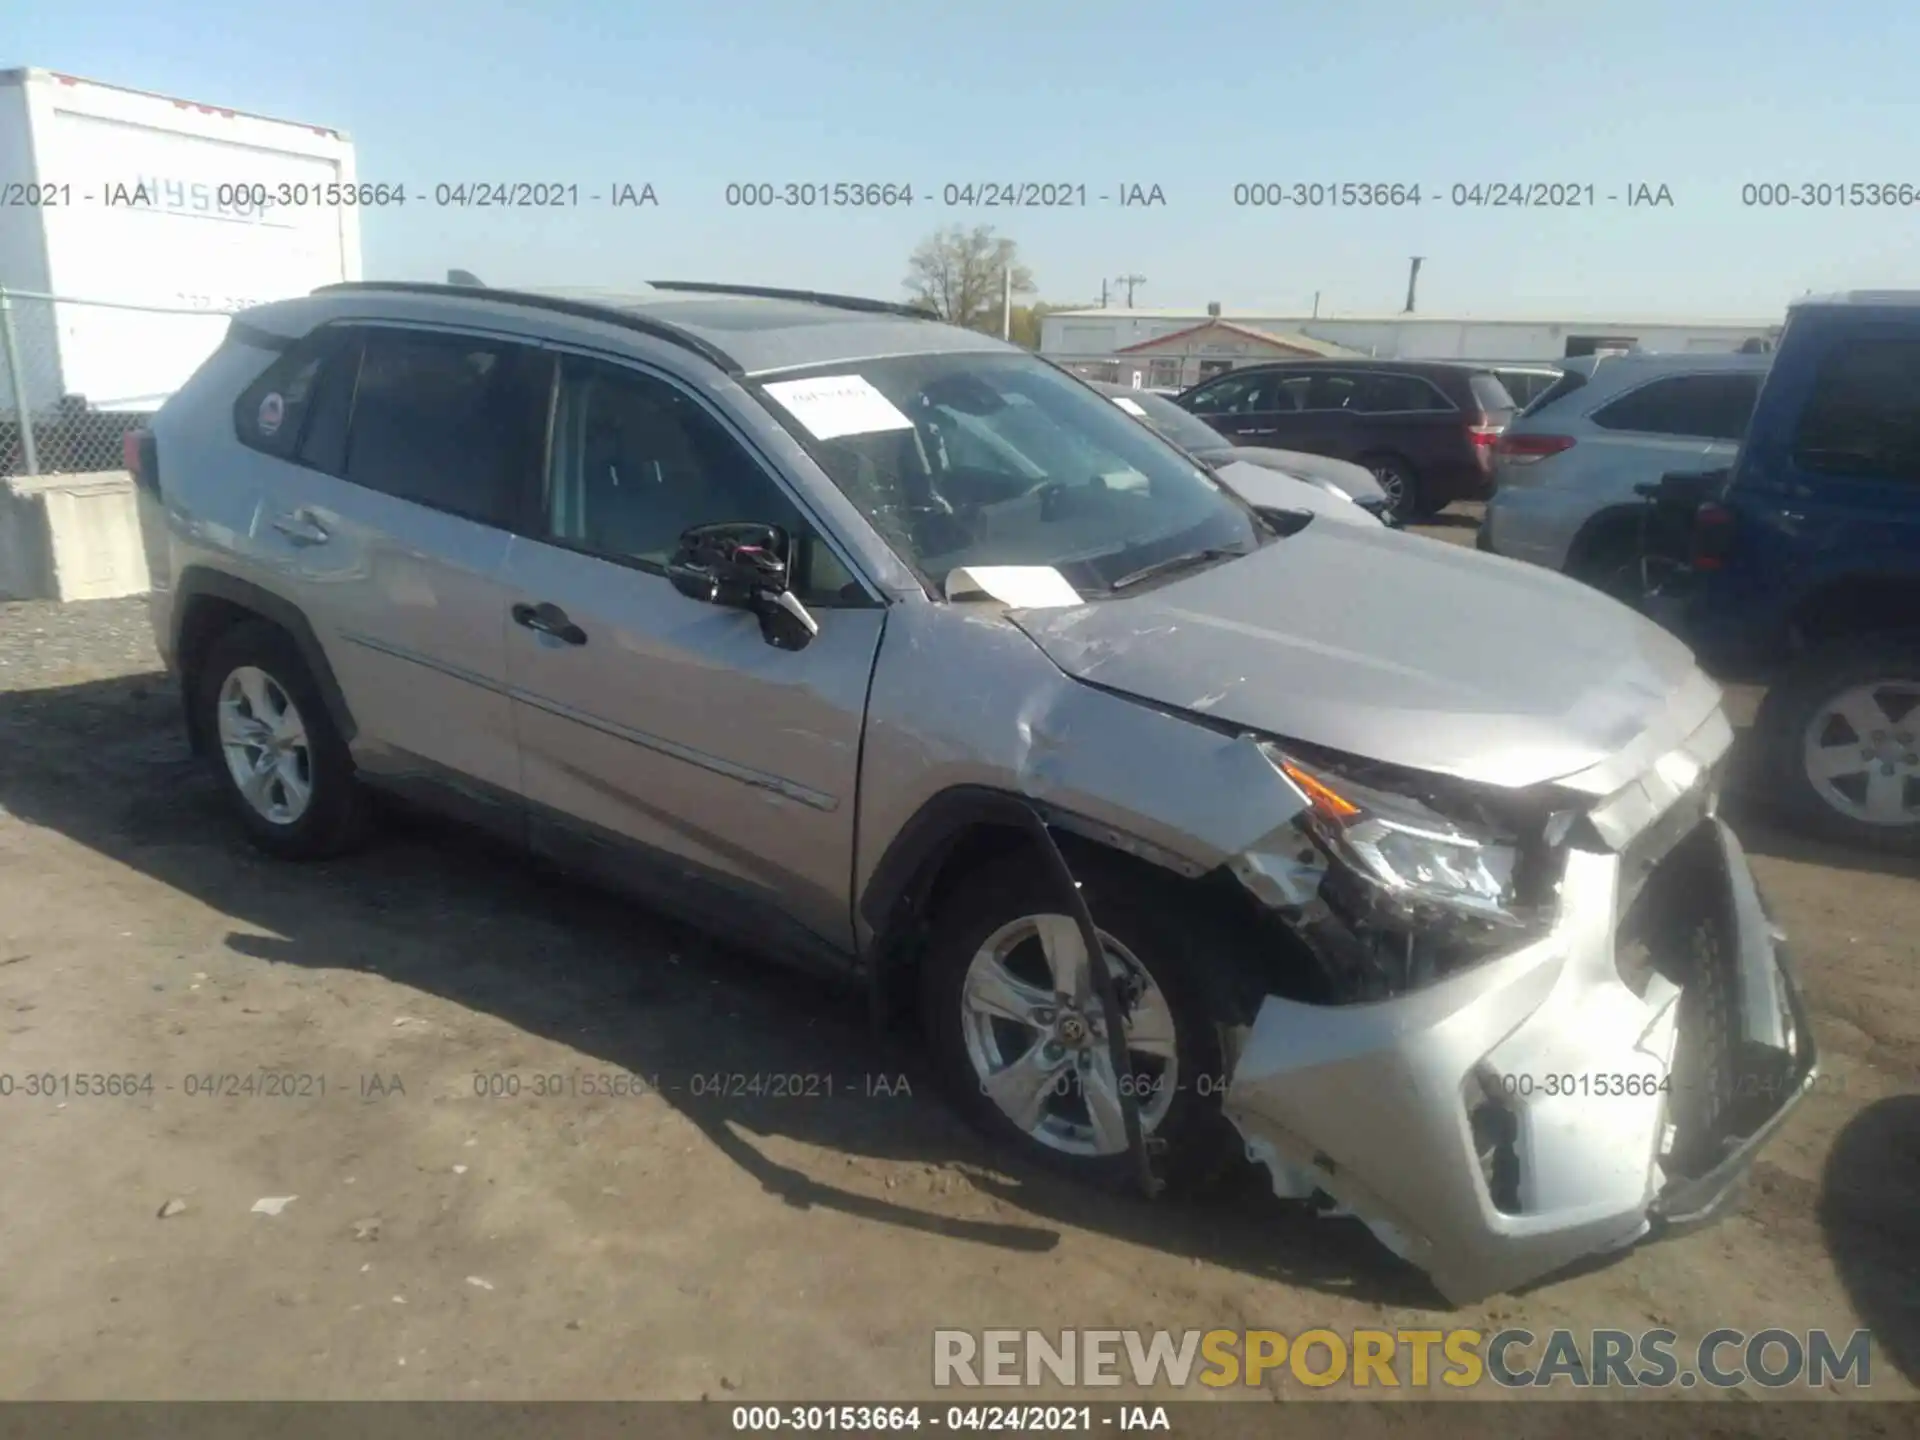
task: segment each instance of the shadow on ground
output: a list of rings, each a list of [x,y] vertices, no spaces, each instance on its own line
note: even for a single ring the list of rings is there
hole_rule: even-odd
[[[1836,1138],[1822,1179],[1818,1215],[1828,1248],[1850,1300],[1874,1338],[1876,1356],[1886,1358],[1908,1381],[1920,1383],[1920,1095],[1908,1094],[1885,1098],[1861,1110]]]
[[[270,964],[366,971],[497,1017],[612,1067],[650,1078],[723,1154],[791,1206],[833,1208],[864,1219],[1021,1253],[1052,1248],[1068,1225],[1279,1281],[1386,1305],[1444,1308],[1422,1274],[1390,1257],[1354,1222],[1319,1220],[1274,1200],[1251,1170],[1208,1201],[1149,1203],[1080,1189],[1044,1176],[1008,1175],[1000,1161],[937,1100],[911,1035],[877,1036],[868,1024],[863,997],[711,944],[694,932],[613,896],[563,879],[472,833],[419,818],[397,817],[366,854],[321,865],[282,865],[247,849],[211,781],[188,755],[172,687],[158,674],[0,695],[0,807],[157,879],[266,936],[233,933],[234,951]],[[959,1168],[1028,1217],[1026,1224],[974,1223],[840,1189],[770,1159],[758,1141],[776,1135],[857,1157]],[[835,1076],[833,1098],[796,1099],[726,1093],[725,1075]],[[912,1094],[901,1094],[891,1078],[905,1074]]]

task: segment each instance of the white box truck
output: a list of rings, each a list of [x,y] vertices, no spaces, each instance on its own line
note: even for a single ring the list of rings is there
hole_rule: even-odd
[[[0,293],[12,342],[0,356],[0,422],[15,430],[23,399],[44,453],[65,432],[109,433],[108,417],[140,417],[158,407],[222,340],[229,311],[362,276],[353,147],[343,132],[33,69],[0,71]],[[43,454],[39,470],[59,465]]]

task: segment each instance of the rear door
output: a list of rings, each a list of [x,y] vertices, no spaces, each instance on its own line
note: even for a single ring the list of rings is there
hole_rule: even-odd
[[[855,791],[867,691],[886,609],[855,579],[844,555],[823,539],[741,433],[703,400],[661,372],[569,354],[562,359],[545,497],[530,536],[513,544],[494,621],[508,626],[507,658],[535,845],[757,944],[774,943],[804,954],[850,955]],[[687,526],[718,521],[775,522],[800,537],[796,592],[819,622],[819,635],[798,652],[769,645],[753,615],[687,598],[664,577],[665,564]]]
[[[1728,499],[1740,514],[1737,560],[1743,569],[1789,594],[1809,591],[1831,574],[1909,576],[1920,568],[1920,324],[1887,320],[1856,321],[1845,317],[1799,319],[1791,366],[1776,363],[1763,406],[1756,413],[1735,491]],[[1914,624],[1914,615],[1886,615],[1887,624]]]
[[[1346,404],[1348,417],[1342,457],[1352,459],[1368,453],[1389,452],[1407,457],[1422,473],[1432,469],[1433,436],[1437,428],[1450,429],[1459,422],[1459,410],[1428,379],[1405,372],[1360,373]]]
[[[323,329],[308,344],[320,361],[310,370],[300,350],[285,357],[243,395],[236,410],[244,441],[286,447],[293,460],[278,467],[255,520],[261,552],[316,631],[357,725],[355,759],[368,772],[444,799],[448,793],[467,797],[477,819],[516,823],[520,763],[506,688],[504,560],[537,481],[552,360],[541,351],[491,337],[436,329],[371,325]]]

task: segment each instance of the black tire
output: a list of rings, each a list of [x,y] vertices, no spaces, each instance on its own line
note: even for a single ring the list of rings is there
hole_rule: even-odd
[[[292,860],[322,859],[344,853],[363,841],[371,825],[371,799],[356,778],[352,759],[293,640],[282,630],[266,621],[248,621],[227,630],[212,643],[193,680],[196,726],[204,738],[207,764],[252,844],[277,858]],[[311,792],[303,812],[289,822],[276,824],[247,801],[230,769],[220,735],[219,700],[228,678],[245,666],[264,672],[298,711],[306,736],[307,769]]]
[[[1644,599],[1637,531],[1628,526],[1612,526],[1582,539],[1577,545],[1565,571],[1569,576],[1625,604],[1638,608]]]
[[[1225,1086],[1219,1031],[1227,1019],[1198,978],[1207,927],[1193,924],[1121,866],[1078,855],[1071,862],[1100,932],[1128,950],[1147,971],[1165,999],[1173,1020],[1178,1068],[1172,1099],[1152,1134],[1163,1143],[1154,1165],[1171,1192],[1192,1194],[1218,1180],[1244,1151],[1232,1126],[1220,1112]],[[997,930],[1022,916],[1065,913],[1047,866],[1024,853],[985,865],[960,881],[941,906],[920,976],[923,1021],[937,1075],[959,1112],[993,1141],[1026,1162],[1101,1189],[1122,1190],[1136,1186],[1138,1172],[1130,1155],[1070,1155],[1024,1132],[987,1094],[968,1052],[962,1017],[962,987],[974,955]],[[1215,944],[1210,957],[1217,966],[1223,951]]]
[[[1357,462],[1372,472],[1387,495],[1389,512],[1400,525],[1411,524],[1431,518],[1438,508],[1430,505],[1424,495],[1420,478],[1410,463],[1397,455],[1387,454],[1374,454],[1360,458]]]
[[[1920,820],[1899,824],[1880,824],[1847,814],[1825,797],[1808,770],[1804,748],[1807,731],[1829,704],[1849,690],[1876,682],[1920,685],[1920,637],[1865,637],[1818,649],[1797,663],[1766,695],[1758,720],[1762,784],[1794,827],[1848,845],[1885,850],[1920,850]],[[1920,705],[1906,712],[1889,734],[1910,736],[1904,753],[1920,755]],[[1869,734],[1862,743],[1874,744]]]

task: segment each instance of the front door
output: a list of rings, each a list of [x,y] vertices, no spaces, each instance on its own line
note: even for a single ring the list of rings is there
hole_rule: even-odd
[[[745,939],[837,959],[854,951],[850,893],[859,756],[867,690],[885,616],[751,450],[706,402],[659,374],[595,359],[563,358],[545,501],[533,538],[516,537],[508,556],[508,669],[534,843],[563,860],[583,865]],[[763,521],[787,526],[796,537],[796,591],[818,620],[820,634],[798,652],[772,646],[752,614],[686,598],[664,576],[664,565],[687,526],[715,521]]]

